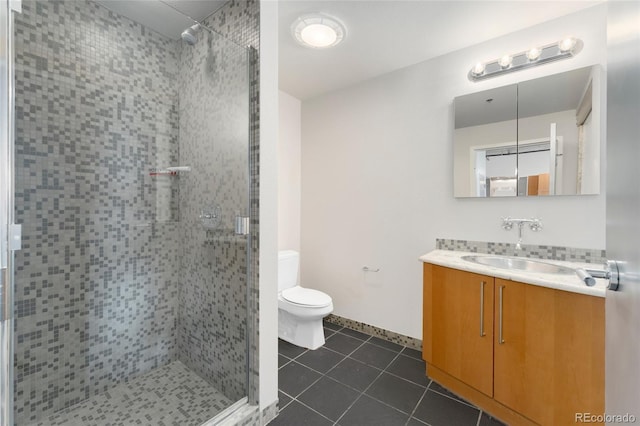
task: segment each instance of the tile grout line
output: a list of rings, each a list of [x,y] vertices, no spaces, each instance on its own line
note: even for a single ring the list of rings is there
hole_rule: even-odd
[[[381,400],[366,393],[372,386],[385,373],[410,384],[422,387],[423,385],[395,374],[388,369],[400,358],[400,356],[418,361],[422,360],[403,352],[407,349],[416,350],[407,346],[397,345],[400,349],[398,351],[375,343],[372,339],[374,336],[355,330],[353,330],[366,336],[366,340],[341,332],[346,327],[342,327],[338,330],[331,330],[332,334],[326,338],[328,339],[339,333],[343,336],[360,341],[360,344],[347,354],[345,354],[329,347],[323,346],[323,348],[344,358],[341,360],[324,373],[302,363],[298,358],[311,350],[305,350],[280,368],[284,367],[294,361],[298,364],[307,368],[321,376],[299,393],[298,397],[309,390],[313,386],[324,377],[358,393],[357,397],[344,411],[335,422],[303,402],[296,397],[292,397],[285,392],[282,393],[291,398],[291,400],[283,409],[289,406],[292,401],[296,401],[330,421],[334,425],[338,425],[341,420],[346,414],[365,395],[369,398],[404,415],[408,415],[405,412]],[[365,389],[361,391],[348,385],[333,377],[328,374],[343,363],[347,358],[363,365],[379,371],[377,375]],[[382,349],[395,355],[389,363],[382,369],[376,367],[365,362],[352,357],[352,355],[363,347],[367,343],[377,348]],[[414,417],[416,410],[427,394],[430,391],[454,401],[478,410],[479,411],[476,426],[479,426],[483,411],[467,402],[445,394],[438,391],[432,388],[433,380],[429,380],[429,382],[424,389],[420,398],[409,415],[405,425],[409,423],[412,418],[426,425],[430,424]],[[280,354],[286,358],[289,356]]]
[[[337,367],[342,361],[338,363],[329,369],[326,373],[322,373],[322,372],[314,369],[298,361],[293,360],[291,362],[295,361],[297,364],[309,369],[314,372],[320,374],[320,377],[312,382],[310,385],[305,388],[300,392],[293,399],[301,403],[303,403],[296,398],[301,395],[323,378],[328,373]],[[351,354],[358,350],[362,346],[367,342],[363,340],[360,345],[349,354]],[[308,352],[308,350],[298,355],[300,356]],[[350,356],[348,355],[340,354],[346,358]],[[331,377],[328,378],[332,379]]]
[[[347,355],[330,348],[324,348],[345,357],[342,360],[324,373],[314,369],[298,361],[295,362],[321,375],[321,377],[316,380],[297,395],[300,396],[325,376],[329,379],[334,381],[342,385],[359,393],[358,397],[352,403],[342,414],[334,424],[337,425],[340,420],[366,392],[373,384],[377,380],[385,373],[414,385],[424,386],[399,376],[389,371],[388,368],[401,356],[406,358],[415,359],[402,353],[404,346],[397,352],[374,344],[369,341],[372,336],[363,341],[358,338],[344,334],[346,336],[362,341],[362,343]],[[339,365],[347,359],[347,358],[380,371],[376,378],[362,391],[346,384],[328,375],[328,373],[335,369]],[[378,369],[378,368],[351,357],[356,351],[363,347],[366,342],[384,350],[395,354],[394,358],[390,361],[384,369]],[[406,415],[406,413],[373,396],[366,394],[366,396],[394,410]],[[430,381],[426,387],[421,398],[418,402],[419,403],[429,389],[432,381]],[[302,401],[283,392],[294,400],[306,406]],[[308,352],[308,350],[295,357],[297,358]],[[451,398],[447,397],[457,402],[462,402]],[[413,412],[418,407],[416,403]],[[413,414],[409,414],[409,420]]]
[[[379,379],[382,374],[386,373],[403,380],[409,383],[422,387],[422,385],[416,383],[406,379],[398,376],[388,371],[388,367],[392,365],[398,358],[402,354],[400,350],[392,360],[369,385],[362,393],[364,395],[376,401],[381,403],[386,406],[391,408],[404,414],[406,413],[375,397],[370,395],[366,394],[366,391]],[[438,390],[431,389],[431,385],[434,381],[430,379],[428,384],[425,388],[424,392],[422,396],[414,408],[414,412],[417,407],[424,397],[426,395],[427,391],[431,391],[458,403],[460,403],[475,409],[482,411],[478,408],[464,401],[456,399],[437,391]],[[375,367],[353,358],[350,358],[365,365],[375,368]],[[362,395],[360,395],[352,405],[359,400]],[[336,380],[339,383],[351,388],[351,387],[347,385]],[[414,413],[411,413],[408,420],[410,420]],[[344,415],[351,407],[350,407],[342,414]]]
[[[402,349],[393,360],[387,365],[383,371],[383,373],[386,373],[395,376],[394,374],[388,371],[388,369],[398,358],[401,355]],[[429,384],[426,386],[422,396],[418,402],[416,404],[413,411],[417,408],[417,406],[421,400],[428,390],[431,383],[430,381]],[[408,416],[407,423],[411,418],[413,413],[409,413],[409,418]],[[404,413],[403,411],[398,409],[394,407],[391,407],[396,409],[399,411]],[[414,383],[412,381],[406,380],[410,383]],[[390,405],[385,403],[385,405],[391,406]],[[368,388],[364,391],[368,390]]]
[[[337,425],[338,423],[344,416],[362,397],[365,393],[372,385],[374,383],[381,377],[385,370],[383,368],[378,375],[371,382],[364,390],[362,390],[358,396],[353,402],[342,414],[335,423]],[[399,354],[391,361],[391,363],[396,359]]]
[[[308,367],[303,364],[299,363],[295,363],[303,367],[308,368],[312,371],[321,375],[316,379],[309,385],[297,394],[298,395],[292,398],[297,401],[297,396],[299,396],[303,393],[307,391],[310,387],[317,383],[323,376],[324,375],[316,370],[315,370]]]
[[[396,376],[386,370],[399,356],[400,354],[398,353],[387,366],[382,370],[380,374],[363,392],[363,394],[376,382],[384,373]],[[403,411],[371,395],[367,394],[365,395],[391,408],[404,414],[408,414]],[[412,384],[416,384],[414,383],[405,379],[402,379]],[[421,387],[421,385],[417,385]],[[425,389],[426,392],[426,386]]]
[[[400,410],[388,404],[383,401],[381,401],[376,398],[365,393],[385,372],[389,365],[391,365],[400,355],[399,351],[394,358],[390,361],[384,369],[382,369],[378,375],[361,393],[354,401],[343,413],[336,422],[337,425],[340,420],[353,406],[357,401],[361,399],[363,395],[365,395],[370,398],[403,414],[407,414]]]
[[[343,412],[334,423],[334,425],[338,425],[340,420],[344,417],[347,412],[359,401],[364,394],[363,390],[361,393],[359,390],[359,394],[356,398]]]
[[[314,412],[327,420],[332,424],[334,424],[334,421],[318,411],[311,407],[302,401],[295,399],[295,401]]]
[[[284,408],[288,406],[291,402],[295,400],[295,398],[283,391],[279,389],[278,388],[278,392],[280,392],[284,394],[286,396],[290,398],[290,401],[285,404],[282,408],[278,407],[279,411],[284,410]]]
[[[359,339],[362,343],[347,355],[334,351],[332,352],[338,353],[343,356],[345,356],[343,360],[336,364],[325,373],[319,371],[305,365],[299,362],[295,362],[313,371],[320,374],[320,377],[299,393],[296,397],[292,397],[292,401],[287,404],[287,406],[291,404],[291,402],[296,401],[320,415],[334,424],[337,424],[337,421],[348,411],[351,406],[346,409],[339,418],[335,422],[327,417],[321,413],[310,407],[302,401],[298,400],[299,395],[300,396],[324,377],[329,378],[327,379],[336,380],[326,375],[334,369],[352,354],[365,344],[369,338],[363,341]],[[298,355],[300,356],[308,351],[308,350]],[[285,393],[285,395],[289,395]],[[360,396],[356,400],[358,400]]]
[[[429,390],[432,382],[434,381],[430,380],[420,398],[416,404],[407,421],[404,426],[406,426],[413,417],[414,419],[414,414],[422,401]],[[423,421],[419,419],[418,419],[417,420],[421,422]]]
[[[397,351],[380,345],[370,341],[374,336],[367,335],[369,336],[363,341],[365,342],[390,352],[402,355],[404,357],[412,359],[421,361],[420,359],[404,354],[403,350],[408,347],[399,345],[397,345],[401,348]],[[341,335],[355,339],[360,340],[364,340],[359,338],[348,335],[349,334],[340,333]],[[322,346],[327,349],[342,354],[342,353],[328,347]]]
[[[278,371],[279,370],[289,364],[289,363],[293,360],[285,355],[284,355],[279,352],[278,351],[278,355],[283,357],[287,359],[287,362],[281,366],[278,367]]]

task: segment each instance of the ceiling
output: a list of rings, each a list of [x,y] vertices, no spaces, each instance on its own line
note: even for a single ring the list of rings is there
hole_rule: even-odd
[[[489,1],[373,0],[279,0],[279,88],[299,99],[307,99],[335,90],[420,62],[494,38],[601,3],[602,0],[580,1]],[[193,20],[201,20],[217,10],[229,0],[94,0],[99,4],[144,25],[161,34],[173,39],[178,39],[182,31],[193,24]],[[291,25],[299,15],[316,11],[328,13],[339,18],[347,26],[347,35],[344,41],[333,49],[319,50],[306,48],[297,44],[291,35]]]
[[[94,0],[99,4],[114,12],[127,17],[171,39],[178,39],[183,30],[194,24],[193,20],[200,21],[214,12],[229,0],[103,0]]]
[[[398,0],[387,1],[369,0],[320,1],[314,0],[294,1],[280,0],[279,6],[279,88],[299,99],[307,99],[420,62],[531,26],[596,5],[602,1],[439,1],[417,0],[410,1]],[[347,26],[347,35],[344,41],[333,49],[319,50],[302,47],[293,40],[290,26],[299,15],[315,11],[328,13],[340,19]]]

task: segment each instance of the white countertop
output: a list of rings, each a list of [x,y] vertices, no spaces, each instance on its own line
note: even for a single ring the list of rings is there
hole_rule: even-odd
[[[467,255],[482,256],[498,256],[489,254],[442,250],[434,250],[418,258],[423,262],[452,268],[514,281],[572,292],[601,297],[605,297],[608,280],[604,279],[596,279],[596,285],[589,287],[576,275],[551,274],[510,269],[505,269],[483,265],[464,260],[460,257]],[[602,265],[531,258],[529,259],[571,268],[602,269]]]

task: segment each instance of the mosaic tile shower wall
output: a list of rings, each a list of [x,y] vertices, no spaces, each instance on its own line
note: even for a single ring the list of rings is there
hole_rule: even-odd
[[[178,114],[176,89],[178,44],[88,1],[23,1],[23,13],[16,16],[16,221],[23,224],[23,250],[17,253],[16,286],[15,408],[16,422],[20,425],[74,404],[107,389],[121,381],[170,362],[177,355],[177,292],[179,256],[177,245],[177,185],[173,182],[149,175],[149,171],[177,161]]]
[[[180,53],[179,105],[181,162],[192,167],[192,171],[181,178],[180,204],[181,208],[181,249],[184,263],[179,295],[178,346],[180,360],[210,382],[233,401],[247,395],[247,287],[248,237],[234,235],[234,220],[236,215],[251,216],[249,186],[257,180],[257,170],[249,170],[250,131],[257,131],[248,127],[250,108],[254,104],[250,99],[250,88],[255,85],[257,76],[250,75],[250,59],[245,45],[257,42],[257,26],[252,27],[251,16],[257,17],[258,2],[231,2],[204,21],[207,26],[242,44],[233,43],[215,34],[203,30],[195,46],[182,45]],[[219,217],[218,223],[203,224],[200,218],[203,212],[215,212]],[[252,258],[257,259],[256,246]],[[257,151],[257,144],[250,148]]]

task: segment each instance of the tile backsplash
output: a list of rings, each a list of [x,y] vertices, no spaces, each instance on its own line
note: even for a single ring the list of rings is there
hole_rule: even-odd
[[[436,249],[443,250],[473,252],[499,255],[523,257],[528,257],[551,260],[569,261],[598,264],[604,264],[606,261],[606,254],[605,250],[599,249],[587,249],[545,245],[523,245],[519,251],[515,249],[516,244],[491,242],[483,242],[462,240],[442,239],[438,238],[436,241]]]

